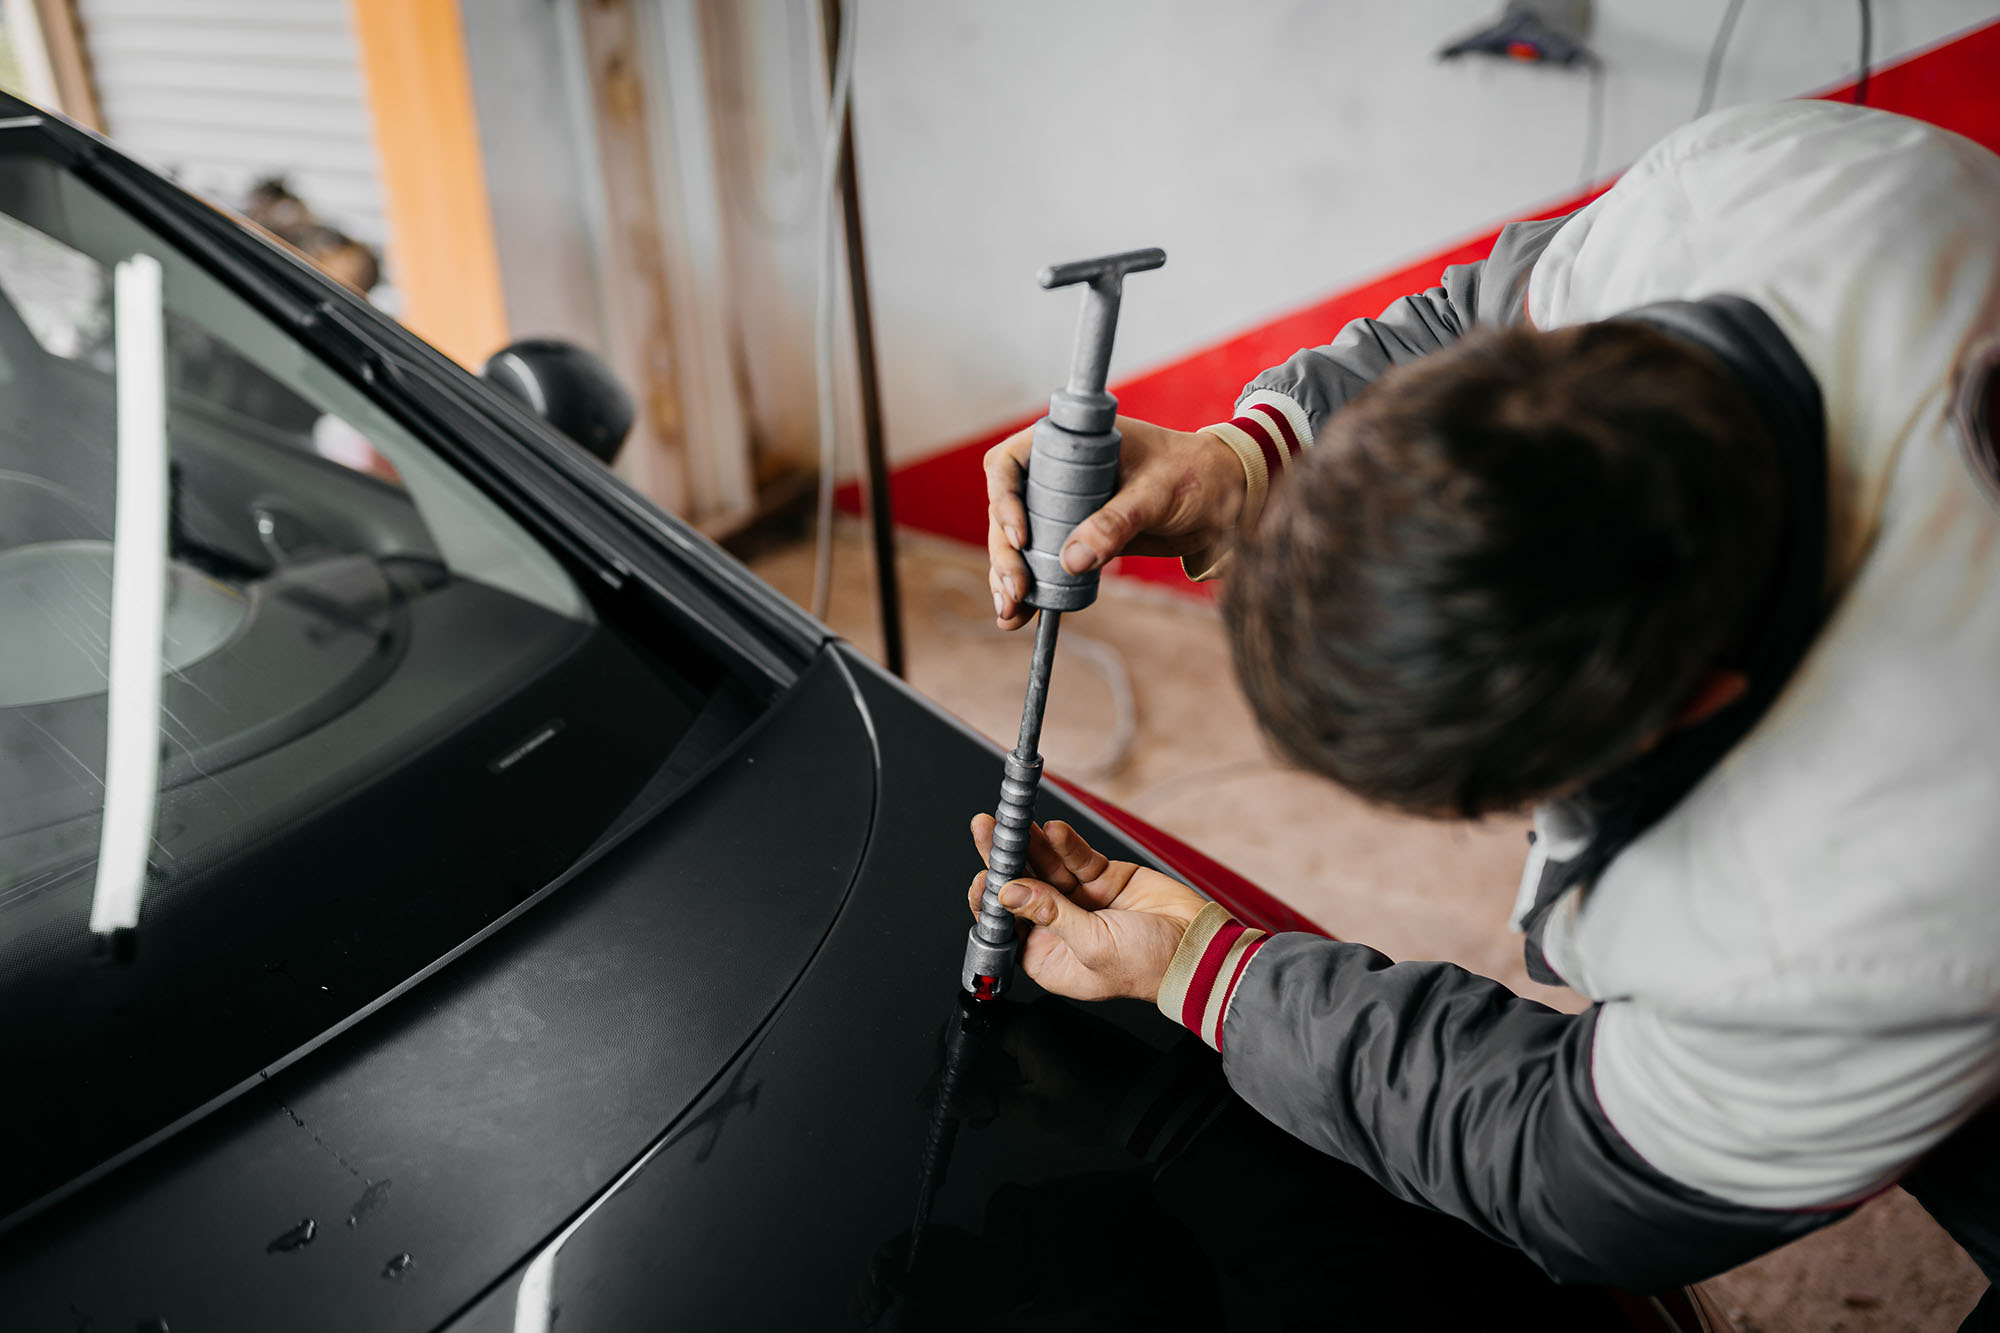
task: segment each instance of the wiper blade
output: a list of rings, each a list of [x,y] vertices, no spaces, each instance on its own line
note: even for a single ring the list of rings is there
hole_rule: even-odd
[[[108,672],[107,731],[102,827],[89,926],[93,933],[114,943],[114,956],[127,956],[143,895],[155,823],[158,789],[168,528],[165,344],[161,265],[151,256],[137,255],[118,264],[114,272],[114,326],[116,413],[116,482]]]

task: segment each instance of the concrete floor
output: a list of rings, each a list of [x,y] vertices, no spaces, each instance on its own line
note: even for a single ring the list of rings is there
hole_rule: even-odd
[[[1049,771],[1080,782],[1227,864],[1341,937],[1362,940],[1396,958],[1450,960],[1566,1011],[1584,1007],[1576,993],[1530,983],[1507,919],[1525,850],[1525,820],[1435,823],[1374,811],[1325,782],[1283,769],[1263,747],[1233,681],[1219,618],[1207,602],[1142,585],[1111,581],[1095,606],[1064,624],[1043,747]],[[1894,1189],[1841,1223],[1704,1285],[1715,1305],[1745,1333],[1927,1333],[1954,1328],[1985,1285],[1976,1268],[1908,1195]],[[1026,634],[1005,635],[993,627],[982,553],[954,543],[906,537],[901,555],[909,681],[1003,746],[1014,742],[1030,644]],[[830,625],[864,650],[879,655],[872,583],[857,525],[838,530]],[[1107,766],[1103,752],[1114,731],[1115,695],[1085,639],[1113,648],[1129,674],[1136,726],[1129,754]],[[753,568],[787,595],[804,602],[812,582],[811,544],[801,542],[756,559]]]

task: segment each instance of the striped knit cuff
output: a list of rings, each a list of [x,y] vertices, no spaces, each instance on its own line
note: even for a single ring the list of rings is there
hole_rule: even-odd
[[[1258,389],[1248,393],[1238,402],[1236,410],[1239,417],[1253,416],[1276,431],[1286,450],[1288,459],[1296,456],[1313,443],[1314,434],[1309,415],[1302,405],[1287,395],[1270,389]]]
[[[1223,441],[1235,452],[1245,472],[1246,493],[1238,521],[1238,530],[1250,529],[1260,514],[1270,489],[1311,439],[1308,417],[1303,408],[1290,398],[1270,390],[1257,390],[1244,397],[1233,420],[1203,428]],[[1184,574],[1192,581],[1205,581],[1219,576],[1227,562],[1228,546],[1219,542],[1182,558]]]
[[[1258,451],[1266,478],[1265,495],[1270,487],[1276,485],[1291,463],[1311,441],[1309,420],[1303,408],[1289,397],[1271,390],[1254,390],[1238,403],[1236,416],[1227,424],[1248,439]],[[1245,529],[1251,526],[1261,508],[1261,502],[1256,510],[1247,505],[1238,526]]]
[[[1267,488],[1267,468],[1262,452],[1252,436],[1235,421],[1205,427],[1202,432],[1222,440],[1237,457],[1245,475],[1246,490],[1238,521],[1239,529],[1247,526],[1261,510]],[[1200,582],[1216,578],[1226,565],[1232,544],[1226,537],[1182,557],[1183,574],[1191,581]]]
[[[1210,1046],[1220,1051],[1223,1024],[1231,997],[1249,960],[1269,937],[1266,932],[1237,923],[1219,903],[1207,903],[1188,927],[1162,981],[1156,1002],[1163,1013],[1192,1031]]]

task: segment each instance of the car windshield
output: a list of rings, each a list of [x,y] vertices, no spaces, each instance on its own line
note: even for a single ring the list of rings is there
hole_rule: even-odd
[[[556,878],[646,790],[706,696],[604,625],[559,559],[367,393],[138,219],[50,160],[0,154],[0,1054],[24,1096],[0,1098],[9,1144],[37,1146],[0,1157],[0,1217],[112,1159],[347,1021]]]

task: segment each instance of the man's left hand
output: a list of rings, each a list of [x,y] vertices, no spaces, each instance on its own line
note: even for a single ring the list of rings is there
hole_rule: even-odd
[[[1075,999],[1092,1000],[1127,997],[1153,1001],[1182,936],[1207,901],[1189,887],[1157,871],[1130,862],[1112,861],[1093,849],[1068,823],[1056,821],[1032,827],[1027,868],[1039,878],[1012,880],[1001,893],[1001,902],[1027,929],[1020,960],[1029,976],[1049,992]],[[995,820],[983,813],[972,820],[972,832],[982,858],[989,860]],[[970,886],[969,905],[977,916],[986,878],[981,873]]]

